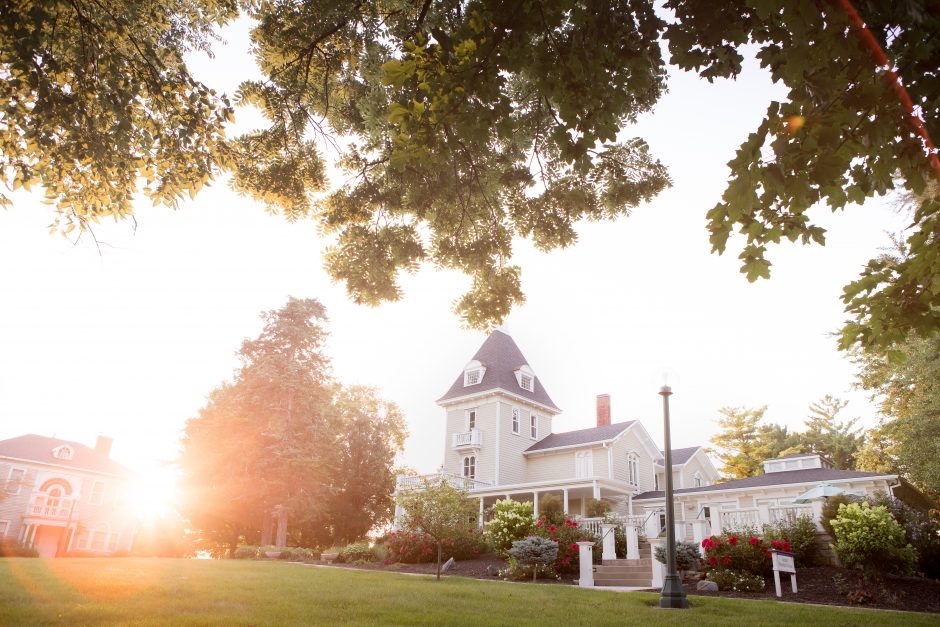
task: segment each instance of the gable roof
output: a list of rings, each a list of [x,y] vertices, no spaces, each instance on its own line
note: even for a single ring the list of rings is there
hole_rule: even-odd
[[[886,473],[840,470],[821,468],[806,469],[767,473],[762,475],[724,482],[707,486],[676,489],[674,494],[707,492],[738,489],[743,488],[752,488],[804,483],[814,483],[826,481],[842,481],[875,477],[896,476],[890,473]],[[660,499],[664,497],[664,491],[648,491],[635,496],[633,500],[654,499]]]
[[[561,433],[554,433],[550,434],[524,451],[526,453],[563,447],[577,446],[586,444],[604,442],[615,438],[637,421],[625,422]]]
[[[698,450],[702,448],[701,446],[694,446],[680,449],[672,449],[672,462],[673,466],[677,466],[686,464]],[[664,460],[656,460],[656,464],[663,467],[665,464]],[[659,452],[664,455],[664,450]]]
[[[125,475],[131,474],[128,470],[108,457],[83,444],[34,434],[30,434],[0,441],[0,458],[6,457],[72,468],[76,470],[87,470],[110,474]],[[74,454],[71,460],[53,457],[53,450],[64,445],[71,447]]]
[[[553,402],[545,390],[538,376],[533,377],[533,390],[529,391],[521,387],[516,379],[515,370],[528,363],[513,339],[503,331],[498,329],[493,331],[480,347],[472,359],[478,361],[486,368],[482,380],[477,384],[465,387],[463,371],[444,395],[438,399],[438,403],[496,389],[501,389],[556,411],[561,411]]]

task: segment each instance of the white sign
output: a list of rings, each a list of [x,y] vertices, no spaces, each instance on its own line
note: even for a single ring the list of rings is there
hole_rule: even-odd
[[[780,572],[790,573],[792,592],[797,593],[797,585],[795,573],[795,566],[793,553],[781,552],[772,549],[772,559],[776,593],[776,597],[782,597],[782,591],[780,577]]]
[[[794,557],[792,553],[776,552],[776,551],[772,553],[773,559],[773,569],[777,571],[796,574],[795,568]]]

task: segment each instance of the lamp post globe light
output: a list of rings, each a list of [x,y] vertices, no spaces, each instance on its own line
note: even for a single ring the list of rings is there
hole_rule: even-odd
[[[663,384],[659,393],[663,398],[663,402],[665,473],[666,539],[667,572],[663,582],[660,603],[660,608],[688,608],[689,606],[676,566],[676,551],[673,482],[670,427],[669,406],[669,398],[672,393],[670,386]]]

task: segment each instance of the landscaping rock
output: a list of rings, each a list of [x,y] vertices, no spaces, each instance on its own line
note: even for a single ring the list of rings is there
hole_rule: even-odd
[[[499,577],[499,568],[493,565],[488,565],[485,570],[487,576]]]
[[[719,591],[718,585],[714,582],[706,580],[700,580],[696,585],[696,590],[700,591],[715,592]]]

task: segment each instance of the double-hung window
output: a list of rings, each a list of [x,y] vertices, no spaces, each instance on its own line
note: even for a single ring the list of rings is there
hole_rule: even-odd
[[[530,414],[530,437],[533,439],[538,439],[538,425],[537,421],[538,417],[534,414]]]
[[[520,409],[513,406],[512,411],[512,433],[516,434],[520,434]]]

